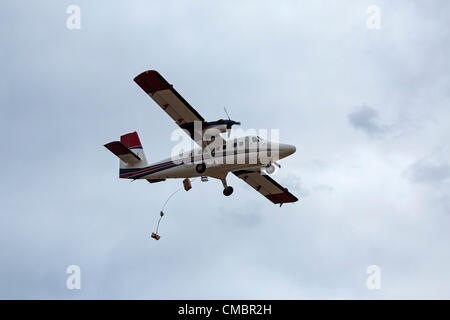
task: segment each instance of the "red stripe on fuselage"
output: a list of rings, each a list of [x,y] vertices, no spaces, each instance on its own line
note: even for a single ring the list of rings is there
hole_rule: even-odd
[[[127,178],[136,175],[144,173],[147,171],[152,171],[156,169],[162,168],[166,166],[168,166],[174,164],[173,162],[170,162],[165,164],[159,165],[157,165],[149,168],[145,168],[138,171],[133,172],[120,175],[120,178]]]

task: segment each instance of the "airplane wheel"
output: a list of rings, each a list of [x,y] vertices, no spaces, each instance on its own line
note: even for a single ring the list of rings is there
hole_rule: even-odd
[[[233,192],[233,188],[230,186],[226,187],[223,191],[223,194],[226,196],[228,196],[232,194]]]
[[[201,164],[197,164],[196,169],[197,172],[201,174],[201,173],[205,172],[206,168],[206,167],[205,163],[199,163]]]
[[[267,174],[273,174],[275,171],[275,167],[272,163],[272,165],[268,166],[266,169]]]

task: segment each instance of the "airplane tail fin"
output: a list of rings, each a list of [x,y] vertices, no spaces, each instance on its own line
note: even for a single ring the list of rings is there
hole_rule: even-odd
[[[137,132],[133,132],[121,136],[119,141],[114,141],[104,145],[108,149],[120,159],[120,169],[141,168],[147,166],[147,160],[141,143]]]

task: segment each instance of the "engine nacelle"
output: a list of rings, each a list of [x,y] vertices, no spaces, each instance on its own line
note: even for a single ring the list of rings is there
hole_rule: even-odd
[[[213,129],[218,131],[222,133],[226,132],[231,129],[233,125],[240,125],[240,122],[238,122],[231,120],[227,120],[221,119],[216,121],[210,122],[206,122],[205,125],[204,129],[208,130],[209,129]]]
[[[227,125],[225,124],[216,124],[214,125],[210,125],[206,127],[206,131],[207,130],[212,133],[217,132],[223,133],[227,132]]]
[[[188,131],[191,137],[194,137],[194,130],[198,130],[200,124],[202,132],[209,131],[209,135],[214,135],[217,133],[222,133],[229,132],[233,125],[240,125],[240,123],[232,120],[228,120],[220,119],[220,120],[209,122],[204,121],[200,122],[193,123],[195,122],[185,123],[179,126]]]

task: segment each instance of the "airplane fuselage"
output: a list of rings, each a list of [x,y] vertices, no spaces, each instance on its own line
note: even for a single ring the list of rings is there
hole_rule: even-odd
[[[120,167],[120,178],[133,179],[146,179],[152,182],[156,182],[171,178],[191,178],[201,176],[207,176],[220,179],[226,176],[228,172],[240,170],[259,170],[269,167],[274,163],[279,160],[290,155],[295,152],[295,146],[287,144],[275,143],[260,140],[259,137],[249,136],[227,141],[227,143],[213,148],[197,148],[148,165],[144,167],[129,165]],[[204,163],[207,167],[202,173],[198,172],[197,164]]]

